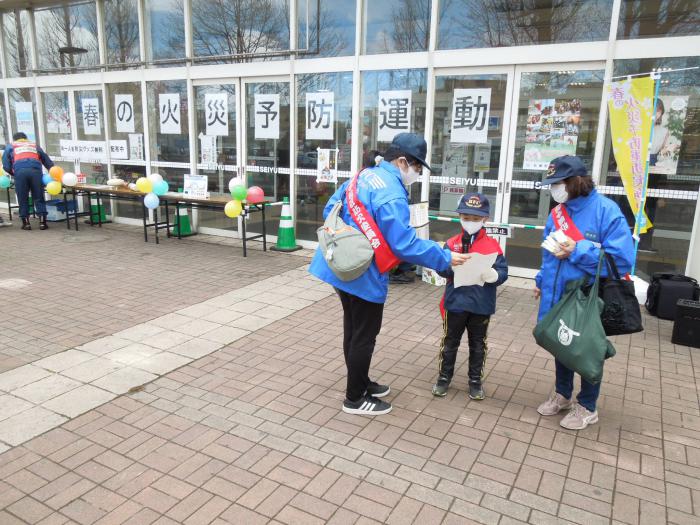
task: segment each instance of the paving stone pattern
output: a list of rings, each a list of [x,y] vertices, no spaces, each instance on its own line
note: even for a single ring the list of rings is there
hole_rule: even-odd
[[[534,344],[531,334],[536,306],[528,289],[501,287],[497,313],[490,326],[485,401],[470,401],[466,394],[466,352],[463,344],[453,387],[444,400],[431,397],[441,325],[436,307],[442,290],[420,283],[392,288],[373,364],[373,379],[392,384],[393,413],[373,419],[341,413],[345,374],[341,348],[341,308],[336,297],[325,297],[265,326],[248,325],[251,332],[233,342],[153,380],[137,391],[120,396],[0,455],[0,522],[4,524],[135,524],[375,523],[462,524],[466,523],[695,524],[700,522],[700,412],[698,400],[698,350],[670,344],[671,324],[647,317],[645,333],[615,338],[618,355],[607,363],[600,405],[601,422],[577,433],[560,428],[557,417],[541,418],[534,409],[553,387],[553,360]],[[167,325],[164,332],[150,334],[140,328],[132,332],[155,345],[178,344],[180,332],[193,337],[207,324]],[[216,316],[212,323],[231,325],[223,306],[212,312],[191,301],[195,317]],[[39,403],[55,394],[60,385],[47,383],[26,403]],[[265,304],[269,293],[262,291],[248,299]],[[79,356],[69,354],[70,367],[81,367]],[[35,282],[35,274],[22,277]]]

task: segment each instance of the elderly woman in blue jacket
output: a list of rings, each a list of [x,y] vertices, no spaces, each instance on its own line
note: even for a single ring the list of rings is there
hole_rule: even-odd
[[[435,242],[417,238],[415,231],[409,224],[408,194],[406,187],[419,180],[423,166],[430,169],[425,160],[427,145],[423,138],[415,134],[401,133],[396,136],[384,155],[384,159],[376,166],[363,170],[357,178],[357,197],[374,221],[396,259],[444,272],[452,265],[464,264],[469,255],[445,251]],[[377,264],[377,255],[366,272],[352,281],[340,281],[328,266],[321,251],[317,250],[309,270],[311,274],[334,287],[340,299],[344,312],[344,333],[343,348],[347,371],[346,397],[342,409],[346,414],[381,415],[391,411],[392,405],[380,399],[390,393],[390,387],[370,380],[369,370],[377,336],[381,328],[384,304],[387,298],[389,277],[387,271],[381,272]],[[347,199],[348,181],[331,197],[324,210],[325,219],[338,200],[343,198],[342,219],[348,224],[359,229],[348,210]]]
[[[580,158],[572,156],[563,156],[552,161],[544,184],[551,184],[551,196],[559,205],[555,207],[547,221],[544,233],[545,239],[553,230],[563,230],[567,237],[561,244],[560,252],[552,253],[543,249],[542,267],[536,277],[535,297],[540,299],[538,320],[542,319],[561,298],[568,282],[595,275],[599,259],[601,246],[613,258],[621,275],[629,272],[633,263],[633,241],[628,224],[617,204],[596,192],[593,181]],[[568,414],[559,422],[562,427],[573,430],[580,430],[598,421],[596,406],[601,384],[592,384],[581,378],[581,390],[574,404],[572,397],[574,372],[555,360],[556,375],[555,388],[548,399],[536,409],[542,416],[553,416],[564,410],[569,410]],[[606,276],[605,266],[600,274]]]

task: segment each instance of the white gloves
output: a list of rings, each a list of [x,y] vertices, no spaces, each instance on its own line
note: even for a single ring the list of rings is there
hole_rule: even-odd
[[[490,269],[486,271],[481,275],[481,279],[486,283],[493,283],[497,281],[499,276],[497,271],[495,269],[491,268]]]

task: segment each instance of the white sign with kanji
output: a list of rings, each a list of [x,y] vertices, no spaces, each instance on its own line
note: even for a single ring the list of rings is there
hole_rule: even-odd
[[[411,110],[412,90],[392,90],[390,91],[379,91],[378,108],[378,133],[377,140],[380,142],[391,142],[397,134],[411,131]]]
[[[305,138],[308,140],[333,140],[334,136],[334,92],[320,92],[316,93],[306,93],[306,129]]]
[[[120,133],[135,133],[135,116],[133,99],[133,95],[129,94],[115,94],[115,109],[116,131]]]
[[[475,143],[480,144],[487,143],[488,128],[490,109],[491,88],[483,89],[454,89],[453,100],[450,143]]]
[[[164,93],[159,95],[159,112],[160,134],[181,134],[181,122],[180,93]]]
[[[101,135],[101,120],[99,108],[99,100],[96,98],[83,98],[81,101],[83,126],[85,135]]]
[[[228,127],[228,97],[227,93],[209,93],[205,95],[205,110],[206,136],[228,136],[229,132]]]
[[[254,99],[254,109],[255,139],[279,139],[280,135],[280,94],[255,94]]]

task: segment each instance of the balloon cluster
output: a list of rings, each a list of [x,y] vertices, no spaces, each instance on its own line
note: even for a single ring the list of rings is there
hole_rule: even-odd
[[[68,187],[73,187],[78,183],[78,178],[76,174],[71,172],[65,172],[59,165],[53,165],[47,173],[44,173],[42,177],[42,181],[46,187],[46,192],[53,196],[60,194],[63,190],[63,186]]]
[[[11,183],[10,177],[9,176],[5,174],[4,170],[0,167],[0,189],[6,189],[10,187]]]
[[[156,173],[153,173],[147,177],[141,177],[136,181],[135,186],[136,190],[146,194],[144,198],[144,206],[149,209],[157,209],[160,203],[159,197],[168,192],[169,186],[160,174]]]
[[[243,208],[243,201],[254,204],[263,202],[264,198],[264,192],[261,187],[256,186],[246,189],[242,182],[238,177],[234,177],[229,182],[229,190],[233,199],[226,204],[224,208],[225,215],[230,218],[235,218],[241,215]]]

